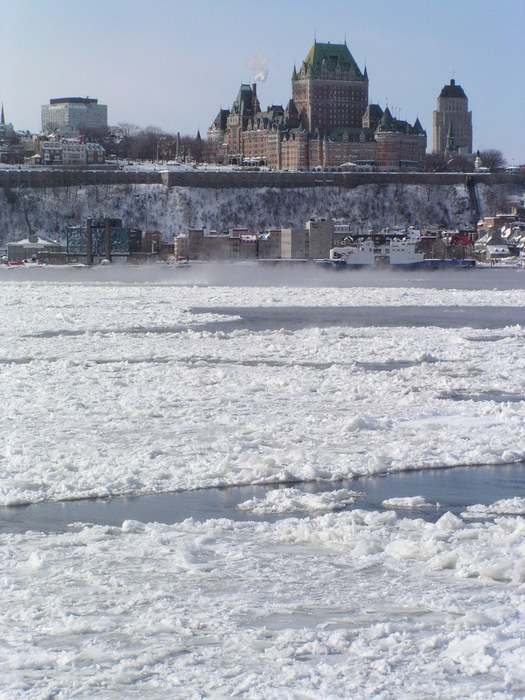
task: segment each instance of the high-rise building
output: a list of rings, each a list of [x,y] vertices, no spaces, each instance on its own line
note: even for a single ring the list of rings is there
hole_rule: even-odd
[[[99,105],[97,99],[76,97],[52,98],[49,105],[42,106],[41,113],[42,131],[49,133],[59,129],[70,128],[76,130],[87,128],[92,129],[107,128],[107,105]]]
[[[468,98],[460,85],[456,85],[455,80],[451,79],[450,84],[443,87],[437,100],[437,109],[433,114],[433,152],[443,154],[452,150],[466,154],[472,154],[472,112],[468,110]]]

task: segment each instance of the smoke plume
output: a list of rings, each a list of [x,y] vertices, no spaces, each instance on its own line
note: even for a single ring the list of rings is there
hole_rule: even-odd
[[[246,65],[251,69],[254,74],[254,81],[259,82],[263,82],[266,80],[268,73],[267,63],[267,59],[258,55],[247,60]]]

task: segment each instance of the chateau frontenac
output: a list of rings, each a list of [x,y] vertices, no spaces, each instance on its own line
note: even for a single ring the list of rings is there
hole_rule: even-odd
[[[299,69],[294,66],[292,77],[292,96],[285,108],[281,105],[272,105],[262,112],[257,95],[256,84],[242,84],[230,111],[221,109],[208,131],[208,141],[213,144],[217,160],[222,163],[267,166],[274,169],[307,170],[344,166],[366,167],[370,166],[385,170],[424,170],[427,136],[418,119],[412,124],[394,117],[387,106],[384,110],[377,104],[368,104],[369,79],[366,68],[361,71],[346,45],[315,42]]]

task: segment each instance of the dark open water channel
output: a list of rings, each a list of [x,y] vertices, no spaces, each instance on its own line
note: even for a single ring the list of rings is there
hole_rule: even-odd
[[[172,524],[191,517],[199,521],[221,518],[243,521],[251,520],[272,522],[288,516],[306,517],[314,513],[302,512],[260,516],[238,509],[239,504],[251,498],[263,498],[272,489],[285,487],[273,485],[214,488],[182,492],[107,499],[91,499],[0,508],[0,532],[23,532],[29,530],[56,532],[65,531],[69,524],[76,522],[120,526],[126,520]],[[362,477],[342,482],[292,484],[296,488],[311,494],[344,488],[363,493],[349,509],[383,510],[382,502],[387,498],[424,496],[426,501],[437,505],[414,509],[396,509],[400,516],[424,518],[429,521],[436,521],[448,510],[458,515],[470,505],[479,504],[489,505],[499,500],[517,496],[525,497],[525,461],[514,465],[465,467],[413,471],[374,477]]]

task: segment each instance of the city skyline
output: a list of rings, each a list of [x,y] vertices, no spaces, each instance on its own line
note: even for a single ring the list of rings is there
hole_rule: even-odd
[[[525,21],[525,4],[520,0],[498,2],[466,0],[425,3],[403,0],[395,5],[385,0],[352,3],[330,0],[321,6],[312,1],[280,3],[272,0],[259,4],[234,0],[224,7],[210,0],[180,1],[157,0],[150,5],[138,0],[76,1],[0,0],[0,57],[3,67],[0,83],[0,100],[4,105],[6,119],[18,130],[40,131],[40,108],[52,98],[68,95],[93,97],[108,105],[108,124],[127,122],[141,127],[154,126],[168,132],[205,135],[220,106],[229,109],[241,83],[257,82],[261,107],[288,102],[293,66],[299,66],[315,41],[347,44],[359,67],[366,67],[370,81],[369,101],[391,109],[392,114],[413,123],[418,117],[428,136],[428,152],[432,150],[432,117],[440,91],[452,78],[463,87],[473,114],[473,150],[500,149],[509,164],[525,163],[525,138],[522,127],[525,110],[525,49],[519,33]]]

